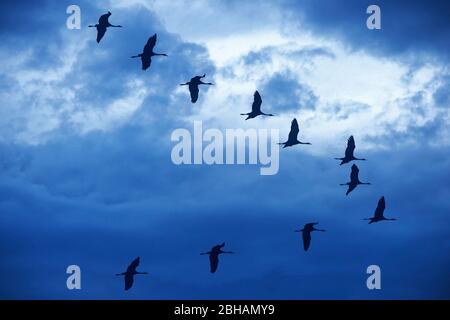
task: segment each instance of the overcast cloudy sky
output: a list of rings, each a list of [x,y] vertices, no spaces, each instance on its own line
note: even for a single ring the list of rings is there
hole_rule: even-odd
[[[112,0],[108,1],[1,1],[0,11],[0,298],[125,299],[242,299],[318,299],[450,299],[450,184],[450,68],[450,1],[376,1],[381,8],[382,30],[368,30],[366,25],[368,1],[245,1],[174,1]],[[171,132],[178,128],[192,129],[193,121],[202,120],[204,128],[277,128],[284,140],[293,117],[299,120],[301,137],[313,144],[280,150],[280,170],[275,176],[260,176],[258,165],[175,166],[171,160]],[[341,166],[332,158],[342,156],[349,135],[355,135],[358,155],[369,160],[359,163],[361,180],[371,182],[372,186],[360,186],[347,197],[341,183],[348,181],[350,165]],[[140,53],[149,36],[158,33],[157,51],[168,53],[168,57],[154,57],[151,68],[142,72],[139,61],[129,56]],[[137,255],[141,257],[140,270],[150,273],[140,277],[130,291],[124,293],[122,280],[113,274],[122,272]],[[237,254],[222,256],[217,274],[209,274],[208,258],[198,254],[221,242]],[[215,86],[201,88],[199,102],[191,104],[187,88],[177,85],[203,73]],[[314,234],[310,250],[304,253],[296,229],[316,220],[327,232]],[[264,110],[278,116],[244,121],[240,113],[249,111],[256,88],[262,95]],[[95,29],[87,27],[110,9],[110,22],[124,27],[109,29],[99,45],[95,41]],[[369,225],[362,219],[372,215],[380,196],[386,196],[386,215],[400,220]],[[74,263],[82,269],[82,290],[67,290],[65,268]],[[66,7],[72,3],[81,7],[81,30],[66,29]],[[366,268],[373,263],[381,267],[382,290],[368,290]]]

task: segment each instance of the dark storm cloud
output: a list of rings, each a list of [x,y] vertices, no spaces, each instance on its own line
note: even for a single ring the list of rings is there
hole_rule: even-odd
[[[141,141],[142,130],[126,134],[123,129],[114,135],[114,150],[95,135],[77,142],[78,146],[64,143],[44,146],[21,158],[30,158],[26,169],[11,169],[8,175],[13,177],[22,172],[22,178],[4,179],[1,186],[2,230],[2,250],[6,258],[1,268],[12,276],[2,278],[4,297],[125,298],[264,298],[398,298],[444,298],[447,276],[443,269],[449,262],[441,250],[449,245],[445,241],[448,205],[446,177],[435,178],[450,165],[440,157],[442,151],[428,149],[428,155],[419,162],[407,161],[417,157],[419,150],[407,151],[367,153],[368,162],[360,165],[361,175],[374,185],[360,188],[346,198],[344,188],[337,185],[348,178],[349,166],[340,167],[330,158],[315,158],[295,151],[283,154],[279,175],[271,177],[259,177],[257,167],[175,167],[167,159],[168,149],[154,153],[158,145]],[[122,282],[112,275],[122,270],[138,254],[142,260],[142,269],[150,273],[149,278],[141,278],[130,295],[122,294]],[[223,257],[217,275],[209,275],[207,259],[198,253],[223,240],[237,254]],[[314,235],[311,252],[302,252],[300,238],[293,231],[307,222],[318,220],[327,233]],[[82,267],[85,292],[70,292],[65,289],[65,266],[74,263]],[[382,266],[384,290],[376,295],[365,288],[365,269],[370,263]],[[361,219],[372,215],[380,195],[385,195],[387,200],[386,215],[400,220],[390,223],[370,225]],[[19,289],[12,289],[14,274],[20,275]],[[431,189],[423,187],[430,184],[440,187]],[[34,261],[33,269],[29,272],[29,261]],[[419,273],[424,268],[430,270],[428,274]],[[89,182],[91,190],[82,192]],[[432,221],[423,226],[424,217]],[[418,291],[402,289],[412,286]],[[60,157],[52,157],[57,149]],[[259,199],[250,204],[247,199]]]
[[[300,84],[293,74],[286,73],[279,73],[274,75],[264,83],[260,90],[263,95],[264,103],[266,106],[270,106],[270,110],[277,112],[294,111],[300,109],[314,109],[317,102],[318,98],[308,86]]]
[[[307,26],[321,34],[340,38],[357,50],[362,50],[384,56],[388,55],[413,57],[435,55],[447,61],[450,57],[450,43],[449,39],[450,27],[448,20],[450,9],[450,4],[447,0],[429,1],[414,0],[410,1],[389,1],[385,0],[370,2],[364,0],[336,1],[331,0],[321,1],[304,0],[300,1],[289,1],[282,1],[289,6],[290,15],[300,15],[305,21]],[[367,7],[373,4],[380,6],[381,10],[382,29],[372,31],[367,29],[366,20],[369,15],[366,12]]]

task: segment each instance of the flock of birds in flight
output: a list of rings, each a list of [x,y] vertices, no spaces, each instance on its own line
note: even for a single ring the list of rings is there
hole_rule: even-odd
[[[168,56],[164,53],[156,53],[153,51],[157,41],[157,34],[153,34],[148,40],[141,53],[133,56],[130,58],[141,58],[142,70],[147,70],[151,65],[153,56]],[[214,85],[213,83],[201,81],[207,76],[205,75],[192,77],[188,82],[179,85],[182,86],[188,86],[192,104],[198,100],[199,90],[199,85]],[[137,257],[128,267],[126,271],[116,275],[119,276],[124,276],[125,286],[125,290],[129,290],[132,286],[134,281],[134,276],[140,274],[149,274],[146,272],[139,272],[136,270],[140,263],[140,257]],[[209,255],[210,265],[210,273],[216,273],[218,266],[220,254],[233,254],[234,252],[221,250],[225,245],[225,243],[213,247],[207,252],[201,253],[201,255]],[[311,143],[298,140],[299,130],[298,121],[294,118],[291,123],[290,131],[286,142],[278,143],[285,148],[300,144],[307,145],[311,145]],[[274,116],[274,114],[268,114],[261,111],[262,99],[259,92],[255,91],[251,112],[240,114],[246,116],[245,120],[253,119],[258,116]],[[98,23],[88,27],[96,27],[97,31],[97,43],[99,43],[104,36],[108,27],[123,27],[120,25],[113,25],[108,22],[112,12],[108,12],[100,17]],[[341,161],[340,166],[355,160],[363,161],[367,159],[363,158],[358,158],[354,156],[354,151],[356,147],[354,137],[350,136],[348,139],[344,157],[335,159]],[[309,249],[311,241],[311,233],[314,231],[324,232],[326,230],[314,228],[318,222],[304,224],[304,228],[294,232],[301,232],[304,251]],[[359,181],[359,169],[354,163],[351,168],[350,181],[339,185],[344,186],[348,186],[346,196],[350,193],[359,185],[370,185],[371,183]],[[384,216],[385,204],[385,199],[383,195],[379,200],[373,217],[363,219],[369,220],[369,224],[385,220],[397,220],[393,218],[387,218]]]

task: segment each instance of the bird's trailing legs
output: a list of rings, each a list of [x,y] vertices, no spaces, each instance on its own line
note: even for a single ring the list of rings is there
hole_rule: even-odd
[[[310,231],[319,231],[324,232],[327,230],[323,229],[318,229],[314,228]],[[294,230],[294,232],[302,232],[306,230],[303,229],[299,229],[301,230]]]
[[[377,219],[373,217],[369,218],[364,218],[363,220],[369,221],[369,224],[374,223],[380,221],[395,221],[398,219],[394,218],[384,218],[384,217],[380,219]]]
[[[213,85],[215,84],[208,82],[209,83],[205,83],[200,80],[200,83],[199,84],[209,85]],[[204,78],[205,76],[206,78],[206,74],[205,74],[201,76],[200,79]]]
[[[154,54],[151,55],[154,56],[166,56],[166,57],[169,55],[165,54],[154,53]],[[137,55],[131,56],[131,58],[135,58],[142,57],[142,53]]]
[[[249,116],[251,115],[254,113],[250,112],[248,113],[242,113],[239,115],[246,115],[248,116],[245,120],[251,119],[253,118]],[[261,112],[257,115],[270,116],[276,116],[273,114],[267,114],[263,112]],[[284,144],[282,143],[277,143],[280,144]]]
[[[283,145],[283,148],[289,147],[295,145],[299,144],[308,145],[312,145],[311,143],[307,142],[302,142],[298,141],[292,144],[289,144],[287,140],[286,142],[278,143],[278,145]]]
[[[355,185],[371,185],[370,181],[369,183],[367,183],[363,182],[359,182]],[[346,182],[348,183],[341,183],[338,185],[343,186],[347,186],[351,184],[351,182]]]
[[[111,25],[111,24],[106,27],[117,27],[122,28],[122,26],[120,25]],[[88,25],[88,27],[98,27],[99,25],[100,24],[97,24],[93,25]]]
[[[356,160],[361,161],[365,161],[368,159],[362,158],[353,158],[349,159],[345,157],[341,158],[334,158],[335,160],[339,160],[341,161],[340,165],[342,165],[351,161],[355,161]]]
[[[223,253],[231,254],[234,254],[234,252],[230,251],[222,251],[222,250],[218,253],[222,254]],[[207,255],[213,253],[210,251],[208,252],[200,253],[200,255]]]

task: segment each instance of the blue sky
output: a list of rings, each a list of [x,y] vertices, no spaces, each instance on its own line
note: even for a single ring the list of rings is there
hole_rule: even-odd
[[[262,1],[258,5],[236,1],[108,1],[80,1],[82,30],[65,29],[67,1],[18,1],[1,3],[0,94],[0,298],[7,299],[215,299],[271,299],[450,299],[449,215],[450,139],[449,1],[378,1],[382,12],[382,30],[370,31],[365,27],[367,1]],[[299,119],[301,135],[313,144],[280,150],[280,170],[276,176],[260,176],[258,166],[176,166],[170,160],[172,130],[192,127],[193,120],[202,120],[204,128],[279,128],[281,137],[286,137],[292,117]],[[342,155],[348,135],[356,136],[356,154],[370,160],[359,164],[362,180],[372,182],[372,186],[360,186],[346,198],[345,189],[337,184],[347,181],[350,165],[340,167],[334,158]],[[156,57],[150,69],[142,72],[139,61],[128,58],[140,51],[150,35],[158,33],[157,49],[170,57]],[[141,257],[141,270],[150,273],[138,279],[131,290],[124,293],[122,280],[113,275],[124,270],[137,255]],[[207,258],[198,254],[223,241],[237,254],[222,257],[217,274],[210,275]],[[205,72],[215,86],[201,88],[199,101],[192,106],[186,88],[177,85]],[[244,121],[240,113],[249,111],[255,89],[261,91],[264,111],[276,113],[277,117]],[[121,29],[109,29],[100,44],[95,43],[95,30],[86,27],[108,10],[113,12],[109,22],[125,26]],[[310,251],[304,253],[295,230],[313,220],[328,232],[314,234]],[[400,220],[369,225],[361,219],[371,216],[381,195],[386,196],[386,215]],[[82,291],[66,289],[66,266],[77,263],[82,269]],[[373,263],[382,267],[382,290],[369,291],[366,287],[366,268]]]

